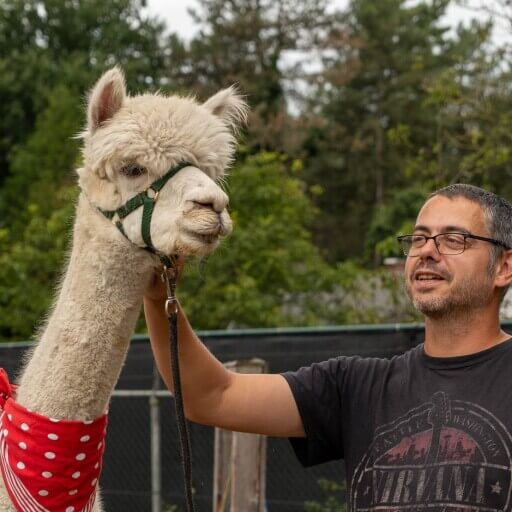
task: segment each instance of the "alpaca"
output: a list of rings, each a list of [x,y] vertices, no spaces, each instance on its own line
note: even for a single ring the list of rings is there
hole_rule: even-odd
[[[148,198],[157,195],[147,187],[174,167],[185,164],[158,192],[150,227],[150,239],[156,252],[163,255],[207,255],[215,249],[221,239],[230,233],[232,225],[227,209],[228,197],[218,184],[234,156],[237,129],[246,121],[247,106],[233,88],[221,90],[201,105],[193,99],[158,94],[127,95],[123,73],[117,66],[103,74],[88,96],[86,129],[79,135],[83,140],[83,166],[77,170],[80,194],[77,204],[72,243],[67,265],[55,303],[36,344],[22,371],[13,403],[63,424],[71,432],[66,423],[90,425],[105,414],[112,391],[118,379],[141,306],[143,291],[161,264],[158,255],[144,249],[148,238],[141,233],[142,207],[120,220],[117,214],[109,221],[103,213],[118,209],[130,199],[146,189]],[[92,486],[90,500],[79,508],[67,499],[68,494],[79,492],[72,479],[81,472],[56,476],[49,470],[30,468],[30,461],[23,461],[24,454],[30,452],[30,425],[24,424],[20,427],[29,437],[27,443],[20,442],[10,448],[11,464],[18,465],[18,474],[31,470],[39,473],[27,500],[32,506],[14,507],[0,477],[0,511],[103,511],[96,478],[83,483],[77,476],[76,484]],[[0,440],[13,439],[7,428],[15,428],[6,406]],[[60,454],[57,450],[43,453],[47,462],[53,464]],[[77,439],[78,468],[87,456]],[[95,467],[101,469],[102,442],[99,442]],[[48,434],[46,444],[58,446],[57,434]],[[62,496],[57,507],[48,505],[59,491]],[[90,445],[90,435],[81,435],[80,441]],[[49,486],[61,476],[62,488]],[[97,431],[103,431],[106,425],[100,422]],[[31,504],[34,497],[40,505]]]

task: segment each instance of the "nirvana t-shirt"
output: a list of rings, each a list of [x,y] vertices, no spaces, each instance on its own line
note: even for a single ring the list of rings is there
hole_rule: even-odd
[[[512,511],[512,338],[487,350],[467,356],[444,358],[429,357],[422,345],[391,359],[341,357],[283,374],[290,386],[297,403],[307,438],[291,440],[297,456],[304,465],[312,465],[340,458],[345,459],[350,511],[411,511],[420,510],[458,512],[474,510],[489,511]]]

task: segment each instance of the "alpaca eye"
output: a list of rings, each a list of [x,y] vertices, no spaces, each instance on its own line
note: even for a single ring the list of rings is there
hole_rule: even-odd
[[[130,164],[121,168],[121,173],[126,176],[131,178],[136,177],[142,176],[142,175],[146,174],[147,170],[144,167],[137,164]]]

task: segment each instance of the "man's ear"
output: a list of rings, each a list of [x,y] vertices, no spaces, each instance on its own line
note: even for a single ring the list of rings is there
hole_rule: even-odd
[[[246,123],[248,112],[248,107],[242,96],[237,91],[236,87],[232,86],[228,88],[220,91],[208,99],[203,105],[206,108],[212,113],[222,119],[236,132],[240,127]]]
[[[512,284],[512,250],[505,251],[505,253],[497,264],[496,274],[495,279],[495,283],[497,287],[506,287]]]
[[[112,117],[121,107],[126,96],[126,89],[124,75],[120,68],[114,67],[103,74],[91,91],[88,98],[87,119],[87,127],[89,134],[93,134],[98,128],[103,123]]]

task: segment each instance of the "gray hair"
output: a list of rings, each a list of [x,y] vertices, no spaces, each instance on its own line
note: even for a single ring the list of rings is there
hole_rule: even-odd
[[[450,198],[462,197],[478,204],[482,208],[487,229],[491,238],[503,242],[508,248],[512,248],[512,205],[502,197],[498,195],[475,186],[467,184],[453,184],[433,192],[428,198],[429,199],[438,195]],[[488,269],[489,273],[493,272],[499,259],[505,251],[503,246],[492,244],[491,255]],[[508,288],[505,288],[503,295],[504,296]]]

